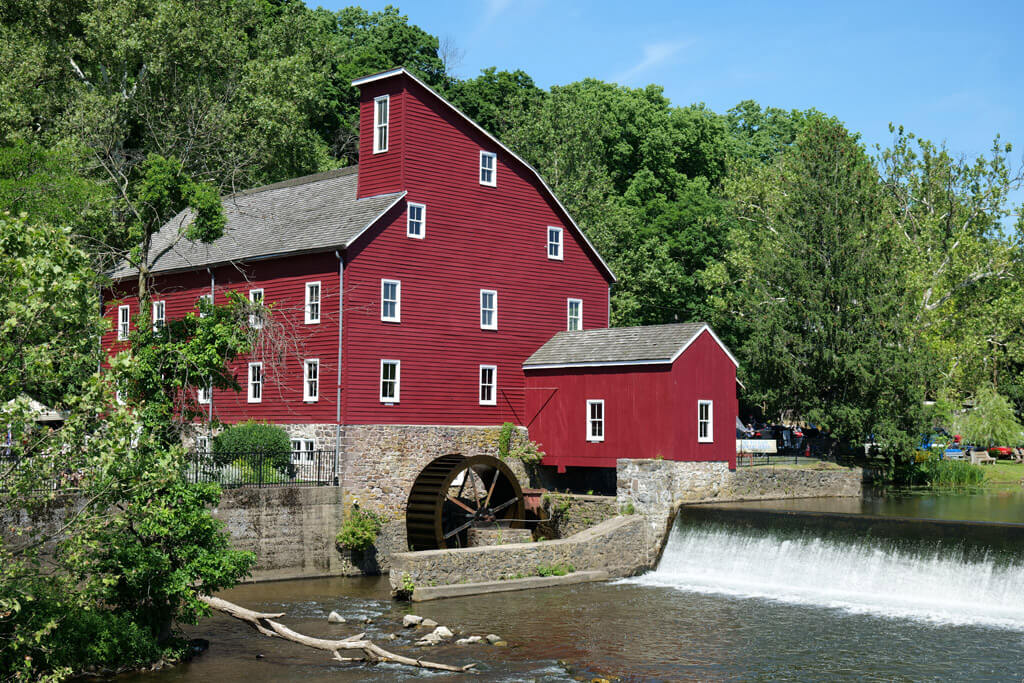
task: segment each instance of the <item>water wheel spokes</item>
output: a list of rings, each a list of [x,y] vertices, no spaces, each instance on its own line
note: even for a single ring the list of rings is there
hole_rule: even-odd
[[[484,527],[499,524],[514,528],[521,528],[525,509],[521,489],[515,476],[504,462],[491,456],[466,456],[451,454],[432,461],[419,475],[413,485],[407,505],[406,524],[410,550],[465,547],[469,528]],[[501,500],[500,504],[492,505],[492,500]]]

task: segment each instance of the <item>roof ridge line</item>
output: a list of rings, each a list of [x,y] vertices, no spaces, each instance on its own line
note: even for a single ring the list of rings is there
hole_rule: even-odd
[[[237,191],[223,196],[222,199],[228,199],[245,196],[249,196],[267,191],[291,187],[318,182],[357,173],[359,164],[353,165],[284,180],[269,184]]]

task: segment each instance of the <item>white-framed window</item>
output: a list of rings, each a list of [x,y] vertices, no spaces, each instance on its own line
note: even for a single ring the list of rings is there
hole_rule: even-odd
[[[249,290],[249,300],[253,307],[262,307],[264,300],[264,290],[261,288]],[[254,310],[249,317],[250,326],[254,329],[261,329],[263,325],[263,316],[261,310]]]
[[[573,331],[582,330],[582,300],[570,298],[567,301],[567,331]]]
[[[211,400],[212,394],[212,386],[208,384],[208,385],[199,387],[197,390],[197,399],[198,403],[203,404],[209,404]]]
[[[121,305],[118,309],[118,317],[117,340],[122,341],[129,339],[130,329],[130,318],[131,314],[129,305]]]
[[[321,281],[307,282],[305,285],[305,301],[304,314],[305,324],[316,324],[320,323],[321,315]]]
[[[312,463],[315,459],[315,439],[303,439],[291,439],[291,462],[294,464],[301,464]]]
[[[197,304],[199,311],[199,317],[204,319],[207,315],[207,311],[203,308],[207,309],[213,306],[213,294],[203,294],[198,297]]]
[[[374,103],[374,134],[373,153],[380,153],[388,151],[389,135],[389,95],[382,95],[375,98]]]
[[[497,367],[492,365],[479,365],[479,405],[496,405],[496,381]]]
[[[586,404],[587,410],[587,441],[594,442],[603,442],[605,438],[604,399],[600,400],[587,400]]]
[[[380,403],[398,403],[400,398],[400,361],[396,360],[381,360],[380,369]]]
[[[317,359],[308,359],[304,361],[303,384],[303,400],[307,402],[316,402],[319,398],[319,377],[320,361]]]
[[[122,391],[119,389],[115,389],[115,400],[118,405],[125,405],[125,400]]]
[[[497,154],[480,150],[479,181],[481,185],[492,186],[496,186],[496,166]]]
[[[563,228],[555,226],[547,226],[547,258],[554,260],[563,260]]]
[[[480,325],[481,329],[492,330],[498,329],[498,312],[497,291],[493,290],[480,290]]]
[[[381,284],[381,320],[387,322],[401,322],[401,282],[397,280],[382,279]]]
[[[709,400],[698,400],[698,442],[705,443],[709,443],[713,442],[713,401]]]
[[[407,204],[407,236],[413,238],[421,239],[425,238],[426,222],[426,207],[424,204],[412,203]]]
[[[248,364],[248,403],[261,403],[262,399],[263,375],[263,364],[260,362],[252,362]]]
[[[195,452],[204,454],[210,452],[210,440],[209,436],[196,436],[194,440],[194,448]]]
[[[166,307],[164,301],[153,301],[151,303],[153,331],[156,331],[164,327],[166,320]]]

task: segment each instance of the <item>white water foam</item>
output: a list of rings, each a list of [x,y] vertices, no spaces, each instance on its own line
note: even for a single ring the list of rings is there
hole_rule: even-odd
[[[713,528],[673,529],[657,570],[627,581],[691,592],[770,600],[792,604],[809,605],[892,618],[906,618],[939,624],[978,625],[1024,631],[1024,567],[1019,564],[1001,564],[988,560],[965,562],[939,553],[917,552],[869,546],[870,542],[838,541],[809,536],[783,540],[766,533],[744,532]]]

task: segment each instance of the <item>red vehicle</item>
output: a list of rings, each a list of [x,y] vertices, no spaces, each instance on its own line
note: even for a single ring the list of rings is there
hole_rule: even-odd
[[[1009,459],[1014,455],[1013,448],[1002,446],[993,446],[988,449],[989,455],[996,458],[1004,458]]]

